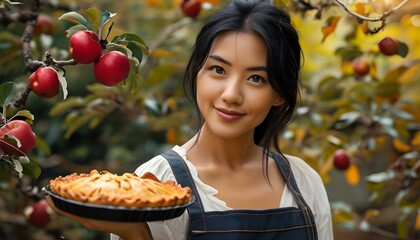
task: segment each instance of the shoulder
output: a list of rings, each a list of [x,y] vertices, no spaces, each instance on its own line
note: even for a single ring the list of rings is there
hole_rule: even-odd
[[[322,185],[323,187],[323,183],[321,178],[319,174],[309,165],[302,159],[298,157],[290,155],[285,155],[286,158],[290,164],[293,173],[295,178],[299,185],[304,184],[311,184]]]
[[[331,212],[329,201],[325,187],[323,182],[319,174],[310,166],[303,160],[295,156],[286,155],[286,157],[289,162],[294,176],[296,180],[298,186],[306,202],[311,209],[314,215],[317,224],[318,234],[322,237],[319,239],[333,239],[332,229],[332,225]]]
[[[152,173],[159,179],[163,181],[170,180],[175,180],[175,177],[172,171],[171,167],[166,159],[160,154],[147,161],[138,167],[135,171],[136,174],[140,176],[147,172],[151,172]],[[178,153],[183,158],[185,154],[183,149],[178,146],[175,146],[171,149]]]
[[[325,203],[326,199],[326,208],[327,206],[329,211],[328,199],[326,193],[325,187],[323,182],[319,174],[310,166],[302,159],[295,156],[285,155],[286,158],[290,164],[294,177],[301,192],[308,204],[311,205],[311,203],[316,205]]]

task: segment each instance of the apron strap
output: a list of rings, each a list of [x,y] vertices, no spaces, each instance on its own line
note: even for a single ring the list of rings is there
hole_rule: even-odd
[[[204,209],[195,184],[188,167],[183,158],[178,153],[173,150],[168,150],[161,155],[168,161],[178,183],[182,186],[189,186],[191,189],[196,201],[188,208],[190,219],[190,229],[206,231],[206,222],[204,214]],[[269,152],[269,156],[273,158],[280,169],[285,179],[287,185],[299,207],[303,212],[305,218],[305,222],[308,226],[308,235],[311,240],[317,240],[318,238],[314,217],[312,212],[303,197],[299,189],[295,179],[289,162],[282,155],[273,152]],[[192,217],[194,217],[194,221],[192,221]],[[193,222],[195,226],[191,226]]]
[[[192,227],[191,220],[191,216],[199,216],[196,218],[200,218],[200,221],[194,221],[195,224],[194,229],[205,231],[206,230],[206,226],[204,214],[204,208],[202,202],[195,184],[188,167],[184,160],[178,153],[171,149],[161,154],[168,162],[173,172],[178,184],[184,187],[187,186],[192,190],[192,193],[195,198],[195,202],[190,206],[188,208],[190,219],[190,228]]]
[[[286,158],[279,154],[273,152],[269,152],[269,156],[273,158],[277,164],[281,171],[285,179],[287,185],[300,209],[302,208],[305,219],[306,224],[312,226],[308,228],[308,234],[310,237],[310,239],[318,239],[315,221],[313,214],[310,208],[307,204],[302,195],[299,189],[295,178],[291,169],[290,163]]]

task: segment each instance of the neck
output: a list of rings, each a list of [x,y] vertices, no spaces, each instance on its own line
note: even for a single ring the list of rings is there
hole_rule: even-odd
[[[216,136],[203,125],[203,126],[200,132],[186,144],[187,154],[188,159],[193,162],[196,167],[209,167],[213,166],[222,167],[233,169],[247,165],[257,163],[259,167],[261,163],[261,148],[254,143],[253,138],[253,132],[247,134],[236,138],[223,138]]]

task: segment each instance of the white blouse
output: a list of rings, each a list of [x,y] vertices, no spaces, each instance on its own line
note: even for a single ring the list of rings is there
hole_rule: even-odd
[[[317,172],[312,169],[307,163],[297,157],[287,156],[289,161],[298,186],[306,202],[313,212],[318,233],[318,239],[323,240],[332,240],[333,236],[331,214],[329,202],[325,188],[321,179]],[[233,210],[226,206],[226,203],[216,197],[218,191],[212,187],[207,185],[200,180],[196,169],[191,162],[186,159],[186,149],[174,145],[173,150],[177,152],[185,161],[195,182],[198,191],[205,211],[214,211]],[[164,221],[148,222],[152,235],[155,240],[182,240],[187,239],[188,213],[186,210],[180,217]],[[139,176],[148,171],[154,173],[161,181],[172,180],[176,180],[169,164],[160,154],[137,168],[136,172]],[[293,206],[297,207],[292,194],[286,186],[282,195],[282,199],[279,205],[280,208]],[[118,239],[115,235],[110,239]]]

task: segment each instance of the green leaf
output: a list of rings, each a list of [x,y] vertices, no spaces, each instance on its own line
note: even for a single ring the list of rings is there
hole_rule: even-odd
[[[343,95],[341,93],[342,90],[338,88],[340,81],[341,80],[337,78],[332,76],[328,76],[320,80],[319,85],[319,91],[318,95],[320,99],[325,101],[332,100],[336,99]]]
[[[19,175],[20,179],[23,175],[23,172],[22,174],[23,169],[22,164],[18,161],[20,160],[14,159],[13,160],[13,165],[15,170]]]
[[[92,24],[88,21],[80,14],[76,12],[68,12],[57,18],[60,20],[64,20],[73,23],[83,25],[86,29],[91,30],[92,30]]]
[[[376,87],[374,91],[375,91],[375,94],[383,97],[387,97],[392,96],[396,94],[400,93],[400,83],[396,82],[392,82],[388,81],[389,82],[380,82]]]
[[[41,169],[38,165],[33,162],[30,162],[30,163],[23,165],[23,171],[22,173],[31,177],[35,179],[38,178],[41,173]]]
[[[114,43],[119,44],[123,44],[132,43],[136,45],[137,47],[141,49],[143,53],[147,55],[149,54],[149,50],[146,44],[143,40],[142,38],[135,34],[131,33],[126,33],[119,36],[113,37],[115,38],[111,41]]]
[[[68,139],[70,138],[73,133],[83,125],[87,123],[91,118],[92,116],[87,114],[81,115],[77,113],[73,112],[74,114],[71,113],[67,115],[66,120],[65,118],[64,126],[67,130],[65,134],[65,138]]]
[[[399,239],[408,239],[409,235],[409,226],[411,225],[412,213],[409,209],[410,208],[404,208],[401,212],[400,216],[398,220],[397,227],[397,231]]]
[[[85,100],[81,97],[71,97],[63,101],[58,103],[54,105],[50,111],[50,116],[56,116],[61,113],[67,110],[70,110],[76,107],[81,107],[85,105]]]
[[[126,47],[132,51],[132,55],[137,59],[138,59],[139,63],[141,63],[143,59],[143,51],[139,48],[138,48],[136,44],[132,43],[128,43]]]
[[[57,71],[58,79],[60,84],[59,93],[59,99],[64,100],[66,99],[68,94],[67,87],[67,81],[65,77],[64,76],[64,71],[60,69],[60,70]]]
[[[368,176],[367,177],[367,181],[371,183],[382,183],[390,180],[396,177],[396,176],[395,172],[391,171],[385,171],[387,172],[383,172],[372,174]]]
[[[398,44],[398,52],[397,54],[404,58],[405,57],[407,56],[409,49],[408,45],[402,42],[398,41],[397,40]]]
[[[92,31],[97,32],[100,37],[102,36],[102,29],[105,24],[113,17],[117,14],[115,13],[111,13],[107,11],[105,11],[103,12],[96,8],[89,8],[85,10],[85,12],[87,15],[92,24]]]
[[[138,66],[140,62],[139,61],[138,59],[134,57],[131,50],[125,46],[123,45],[113,43],[109,43],[107,46],[107,49],[109,52],[114,50],[118,51],[125,52],[127,56],[130,61],[133,62],[134,66]],[[130,65],[132,64],[130,62]]]
[[[0,84],[0,103],[2,106],[3,107],[5,106],[10,102],[13,97],[14,93],[16,89],[16,84],[13,82],[7,82]]]
[[[17,149],[23,145],[21,143],[19,140],[19,139],[12,135],[6,134],[1,138],[0,137],[0,141],[1,141],[6,144],[10,146],[12,146],[16,148]],[[9,141],[5,141],[6,138]],[[16,147],[17,145],[17,148]]]
[[[337,48],[335,52],[335,55],[341,56],[344,59],[353,59],[358,56],[360,56],[362,52],[361,52],[359,48],[353,45],[349,45],[351,46],[339,47]]]
[[[134,65],[131,61],[130,64],[130,71],[129,75],[125,81],[126,85],[132,95],[133,94],[138,93],[141,88],[143,80],[138,70],[138,67],[134,66]]]
[[[18,2],[13,2],[9,0],[5,0],[3,1],[11,5],[19,5],[24,3]]]
[[[89,123],[89,127],[92,129],[96,128],[103,120],[105,117],[105,115],[96,115],[92,117]]]
[[[71,27],[65,31],[67,37],[69,38],[74,34],[79,31],[84,30],[88,30],[85,26],[81,24],[77,24],[77,25]]]
[[[23,169],[22,165],[18,159],[13,159],[13,162],[15,170],[16,171],[19,173],[20,173],[24,170]]]
[[[362,114],[359,112],[354,111],[350,112],[344,113],[339,117],[339,122],[337,122],[335,126],[338,128],[344,128],[348,126],[349,126],[355,122],[360,118]]]
[[[13,117],[25,117],[26,119],[25,121],[29,123],[29,124],[33,124],[34,116],[30,111],[26,110],[21,110],[17,112]]]
[[[46,155],[50,155],[51,153],[51,151],[49,145],[43,138],[39,137],[37,137],[36,142],[36,148],[41,151],[45,153]]]
[[[161,111],[159,103],[155,100],[157,99],[150,98],[146,98],[144,101],[144,106],[147,111],[153,115],[151,116],[159,116],[161,115]]]

